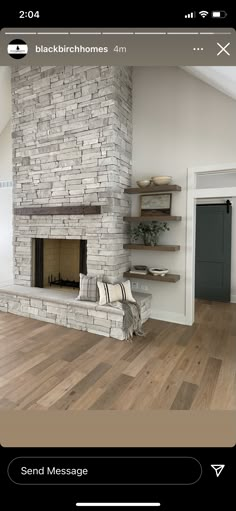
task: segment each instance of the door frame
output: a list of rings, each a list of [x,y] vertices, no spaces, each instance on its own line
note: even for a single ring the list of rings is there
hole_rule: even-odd
[[[208,174],[206,173],[218,174],[236,172],[236,162],[227,164],[193,167],[187,168],[187,207],[186,230],[186,290],[185,294],[186,298],[186,324],[191,326],[194,322],[195,310],[195,245],[196,223],[196,199],[203,198],[229,198],[236,197],[236,187],[230,187],[199,189],[196,188],[196,180],[198,174]]]

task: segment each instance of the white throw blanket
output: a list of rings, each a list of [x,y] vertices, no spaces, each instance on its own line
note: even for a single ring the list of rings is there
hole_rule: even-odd
[[[123,327],[126,341],[129,341],[133,339],[133,335],[143,336],[144,334],[142,330],[141,316],[140,307],[137,302],[134,303],[126,301],[121,302],[114,302],[108,305],[112,307],[120,309],[124,311]]]

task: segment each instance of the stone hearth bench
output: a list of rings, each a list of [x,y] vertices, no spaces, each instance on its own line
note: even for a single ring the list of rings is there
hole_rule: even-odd
[[[67,327],[85,331],[121,340],[124,340],[123,319],[124,311],[107,306],[101,306],[96,302],[76,301],[77,291],[70,290],[64,293],[57,289],[28,287],[17,285],[12,285],[0,288],[0,311],[6,312]],[[142,324],[150,317],[152,295],[145,293],[133,293],[134,297],[140,305]]]

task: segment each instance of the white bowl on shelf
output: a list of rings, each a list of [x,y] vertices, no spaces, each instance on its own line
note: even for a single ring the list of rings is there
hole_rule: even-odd
[[[144,188],[149,186],[150,184],[150,180],[140,180],[136,182],[139,187]]]
[[[167,185],[171,182],[172,178],[171,176],[157,176],[150,178],[152,179],[152,183],[156,185]]]
[[[169,270],[166,268],[158,268],[154,267],[156,268],[149,268],[149,272],[153,275],[155,276],[156,275],[165,276],[168,272]]]

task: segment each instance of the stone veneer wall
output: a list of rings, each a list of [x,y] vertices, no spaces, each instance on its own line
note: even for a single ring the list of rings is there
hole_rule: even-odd
[[[102,215],[78,216],[80,215],[14,216],[14,243],[15,283],[27,286],[33,285],[32,265],[33,249],[32,238],[87,239],[88,258],[87,262],[89,274],[99,274],[106,280],[114,282],[122,277],[123,273],[129,266],[129,254],[123,248],[123,243],[128,241],[127,228],[123,221],[123,216],[130,212],[129,197],[123,194],[124,188],[130,185],[131,176],[132,106],[132,74],[130,68],[109,66],[93,67],[66,66],[62,67],[16,67],[12,72],[13,132],[13,163],[14,207],[76,205],[102,205]]]

